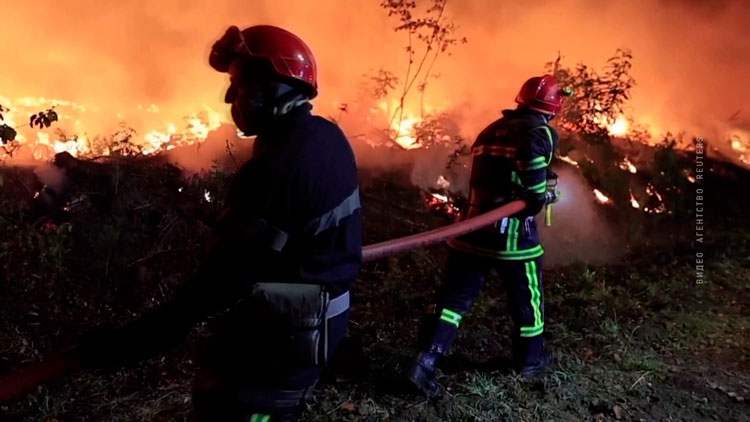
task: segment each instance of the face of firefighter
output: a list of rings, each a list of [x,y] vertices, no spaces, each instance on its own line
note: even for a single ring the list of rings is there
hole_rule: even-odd
[[[262,126],[273,115],[273,88],[272,75],[262,63],[250,63],[245,61],[235,60],[230,67],[229,71],[230,79],[230,85],[225,96],[225,102],[231,105],[231,115],[238,129],[247,136],[257,135]]]
[[[257,135],[260,128],[259,124],[263,121],[263,117],[266,112],[266,101],[262,89],[258,87],[249,87],[239,86],[233,82],[227,91],[225,101],[231,105],[231,112],[232,118],[236,126],[244,135],[249,136]]]
[[[309,101],[308,97],[288,81],[275,76],[267,62],[252,62],[248,65],[238,61],[238,64],[230,66],[229,74],[231,83],[225,97],[225,102],[232,105],[231,110],[233,119],[237,127],[247,136],[257,135],[264,127],[268,127],[276,118],[285,114],[294,108]]]

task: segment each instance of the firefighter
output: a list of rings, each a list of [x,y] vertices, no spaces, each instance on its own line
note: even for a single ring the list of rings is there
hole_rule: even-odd
[[[225,98],[238,129],[246,135],[256,135],[252,156],[235,175],[206,257],[196,274],[162,307],[121,328],[95,330],[80,344],[83,366],[90,369],[117,366],[145,358],[160,350],[178,344],[195,324],[223,311],[222,318],[211,318],[212,339],[200,349],[200,369],[195,378],[193,390],[194,419],[198,421],[261,421],[294,420],[309,397],[329,356],[345,335],[349,312],[349,289],[361,269],[361,210],[355,157],[345,136],[335,124],[311,114],[310,100],[317,96],[316,64],[310,48],[294,34],[274,26],[254,26],[241,30],[233,25],[213,46],[208,63],[216,70],[228,74],[230,83]]]
[[[491,124],[479,134],[471,149],[473,155],[468,206],[462,213],[463,218],[472,217],[517,199],[525,200],[527,205],[521,213],[498,221],[488,228],[448,241],[451,250],[445,268],[444,284],[437,292],[436,301],[422,321],[419,336],[419,353],[415,363],[409,370],[408,379],[430,398],[440,397],[445,389],[434,379],[437,360],[449,351],[463,318],[480,292],[490,270],[494,268],[504,283],[514,328],[512,353],[515,368],[523,377],[531,377],[543,371],[550,361],[543,345],[544,315],[541,261],[543,253],[534,216],[546,205],[557,201],[560,193],[547,187],[548,177],[554,174],[548,170],[557,144],[557,133],[548,123],[560,110],[563,97],[571,92],[561,89],[553,75],[532,78],[525,82],[515,100],[518,105],[515,110],[504,110],[501,118]]]

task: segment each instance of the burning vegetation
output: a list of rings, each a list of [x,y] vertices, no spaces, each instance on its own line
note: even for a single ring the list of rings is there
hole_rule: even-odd
[[[620,263],[565,262],[548,276],[551,346],[559,352],[561,369],[540,388],[520,382],[484,360],[507,350],[508,320],[498,319],[494,298],[479,304],[467,324],[465,347],[460,347],[443,375],[454,393],[445,406],[413,405],[414,398],[381,390],[394,382],[392,371],[407,364],[401,350],[410,346],[414,320],[437,283],[445,249],[418,251],[366,266],[353,313],[353,336],[365,344],[363,353],[334,368],[317,399],[323,416],[307,413],[304,420],[388,419],[401,416],[424,421],[471,419],[610,420],[720,414],[741,420],[748,362],[738,357],[748,348],[742,299],[748,294],[748,267],[746,198],[735,199],[737,190],[749,186],[750,125],[741,109],[707,137],[705,174],[695,166],[697,138],[710,124],[688,125],[674,114],[660,114],[647,98],[670,96],[650,89],[664,81],[644,71],[662,63],[644,48],[614,49],[604,40],[612,56],[597,68],[602,56],[571,47],[570,57],[584,57],[587,63],[569,64],[564,45],[509,60],[525,71],[550,72],[573,92],[552,124],[560,130],[560,148],[552,166],[581,175],[583,195],[563,199],[559,206],[572,223],[559,229],[559,238],[587,223],[574,217],[587,202],[625,244]],[[16,87],[20,75],[13,69],[1,76],[0,101],[0,340],[0,376],[16,363],[32,360],[68,344],[75,336],[102,322],[121,324],[165,301],[198,264],[199,247],[222,208],[231,176],[253,142],[239,137],[219,101],[209,96],[217,82],[186,65],[190,81],[163,81],[163,63],[154,63],[154,73],[141,82],[155,92],[165,83],[163,97],[122,86],[77,98],[76,91],[49,85],[34,98]],[[326,74],[318,111],[341,125],[354,145],[361,165],[366,244],[450,224],[465,206],[471,143],[481,125],[495,118],[499,107],[510,105],[518,79],[506,59],[479,55],[484,44],[510,44],[535,34],[494,32],[496,2],[431,1],[383,1],[367,5],[300,5],[298,21],[356,15],[361,7],[378,16],[384,39],[368,44],[333,29],[310,30],[327,64],[341,62],[338,41],[359,53],[343,65],[346,75]],[[122,420],[184,420],[189,408],[189,374],[195,370],[190,354],[203,330],[196,330],[185,347],[116,374],[83,374],[67,386],[58,383],[41,389],[24,402],[0,409],[0,420],[61,420],[87,418]],[[710,182],[716,227],[705,253],[712,261],[714,289],[692,286],[694,245],[695,190]],[[206,172],[184,171],[186,154],[198,158]],[[729,23],[735,2],[728,2],[715,22]],[[193,21],[206,10],[170,11]],[[500,70],[496,81],[474,80],[489,69]],[[142,41],[171,36],[151,27]],[[723,69],[735,63],[723,56],[716,59]],[[169,55],[171,69],[187,60]],[[235,15],[221,12],[222,26]],[[498,280],[492,275],[487,289],[494,290]],[[508,21],[511,31],[528,31]],[[569,12],[554,6],[551,16]],[[590,232],[597,245],[602,232]],[[28,12],[12,10],[8,19]],[[527,50],[511,44],[506,51]],[[725,254],[731,245],[738,257]]]

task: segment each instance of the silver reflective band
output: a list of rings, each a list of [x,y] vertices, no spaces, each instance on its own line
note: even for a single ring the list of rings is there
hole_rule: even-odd
[[[500,232],[501,234],[505,234],[507,230],[508,224],[508,217],[506,217],[501,220]]]
[[[353,214],[356,210],[360,209],[359,189],[356,187],[352,194],[345,198],[341,203],[331,210],[319,217],[309,222],[305,225],[305,229],[312,232],[316,235],[330,228],[337,226],[341,220]]]
[[[350,295],[348,291],[347,292],[329,301],[328,308],[326,314],[326,319],[330,319],[334,317],[339,315],[349,309],[350,305]]]

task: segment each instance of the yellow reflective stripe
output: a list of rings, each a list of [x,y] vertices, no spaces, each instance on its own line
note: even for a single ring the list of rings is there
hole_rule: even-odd
[[[536,258],[543,255],[544,251],[541,245],[526,249],[517,251],[499,251],[487,248],[484,248],[472,245],[457,239],[452,239],[447,241],[448,247],[468,253],[495,259],[506,260],[523,260]]]
[[[545,157],[541,156],[540,156],[531,160],[525,161],[519,161],[519,164],[530,165],[532,165],[545,162]]]
[[[550,153],[549,157],[547,161],[547,165],[552,162],[552,158],[554,151],[554,139],[552,133],[550,129],[547,125],[542,125],[544,126],[540,126],[533,129],[532,130],[540,129],[544,129],[548,137],[550,144]]]
[[[533,310],[534,318],[534,325],[530,327],[521,327],[521,336],[531,337],[542,333],[543,325],[544,325],[541,313],[541,292],[539,288],[539,283],[536,262],[534,261],[530,261],[525,263],[526,276],[528,281],[528,286],[530,294],[530,303]]]
[[[515,218],[509,218],[509,227],[506,240],[506,251],[513,251],[517,250],[517,245],[518,235],[517,230],[520,224],[519,220]]]
[[[461,320],[462,316],[458,313],[444,307],[441,314],[441,320],[445,321],[454,325],[458,327]]]
[[[545,180],[527,189],[535,193],[543,193],[545,192],[547,188],[547,184],[546,180]]]
[[[522,185],[522,183],[519,176],[518,176],[517,172],[513,171],[511,174],[511,178],[513,183],[518,183],[516,184]]]
[[[548,167],[548,163],[544,162],[545,163],[539,163],[528,167],[522,168],[522,170],[529,171],[537,170]],[[544,157],[540,157],[543,158],[544,160]]]
[[[512,260],[532,259],[540,256],[544,253],[543,249],[540,244],[536,246],[531,248],[515,251],[502,251],[497,253],[498,258]]]
[[[257,414],[257,413],[251,415],[249,422],[270,422],[271,416],[272,415],[261,414]]]
[[[521,331],[520,336],[523,337],[535,337],[543,333],[544,330],[542,326],[538,328],[533,330],[525,331]]]
[[[541,156],[529,161],[517,161],[517,165],[520,170],[530,171],[531,170],[537,170],[542,168],[547,167],[548,164],[545,157]]]

